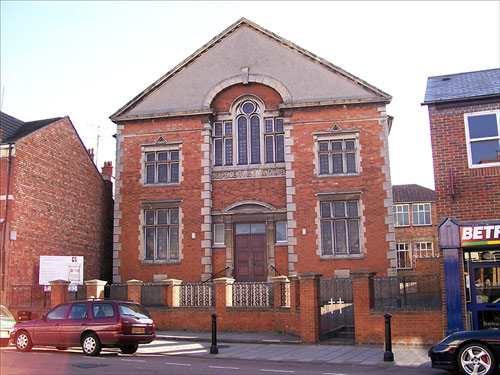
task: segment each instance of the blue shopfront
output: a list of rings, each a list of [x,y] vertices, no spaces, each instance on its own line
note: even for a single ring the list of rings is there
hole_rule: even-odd
[[[446,303],[447,333],[459,330],[468,329],[472,330],[485,329],[500,329],[500,222],[486,222],[460,223],[451,218],[447,218],[439,226],[439,236],[441,252],[443,257]]]

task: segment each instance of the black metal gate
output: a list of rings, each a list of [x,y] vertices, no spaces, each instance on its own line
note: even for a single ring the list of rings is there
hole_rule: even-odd
[[[320,336],[321,340],[332,339],[346,343],[350,343],[354,342],[354,314],[353,283],[351,278],[335,278],[333,279],[321,279],[320,287],[321,301],[321,313]]]

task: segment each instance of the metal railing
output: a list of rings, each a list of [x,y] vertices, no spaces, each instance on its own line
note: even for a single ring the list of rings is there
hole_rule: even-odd
[[[284,282],[280,283],[280,289],[281,299],[280,297],[281,302],[281,306],[286,307],[290,307],[291,305],[290,287],[290,283],[289,282],[283,283]]]
[[[274,290],[272,282],[235,282],[233,285],[232,306],[237,307],[272,307],[274,303]]]
[[[208,282],[183,282],[180,286],[180,298],[179,305],[183,307],[210,307],[215,306],[215,290],[213,282]]]
[[[107,285],[105,288],[105,297],[114,300],[119,300],[124,301],[128,300],[128,291],[127,284],[123,283],[114,283],[116,284]]]
[[[374,300],[376,309],[381,308],[421,310],[442,310],[441,282],[439,274],[431,274],[429,275],[410,275],[374,278]]]

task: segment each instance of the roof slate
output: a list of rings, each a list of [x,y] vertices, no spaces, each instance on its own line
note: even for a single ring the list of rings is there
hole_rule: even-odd
[[[480,97],[500,95],[500,69],[491,69],[487,70],[438,76],[428,78],[426,91],[425,95],[424,104],[461,99],[467,99]]]
[[[425,202],[435,202],[435,191],[416,184],[408,184],[404,185],[392,185],[393,201],[395,204],[400,203]]]
[[[0,112],[0,128],[2,132],[0,143],[14,143],[24,137],[50,124],[62,119],[61,117],[27,122],[24,122],[9,115],[3,112]]]

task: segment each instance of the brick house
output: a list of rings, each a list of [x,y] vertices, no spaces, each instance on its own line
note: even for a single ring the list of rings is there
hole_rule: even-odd
[[[2,305],[34,304],[36,299],[34,293],[43,293],[43,288],[39,288],[39,256],[83,256],[83,275],[85,279],[99,278],[109,281],[111,272],[111,254],[113,201],[111,179],[112,163],[105,163],[102,176],[99,172],[68,117],[26,122],[0,112],[1,135],[0,156],[1,177],[0,194],[2,291]]]
[[[491,329],[500,327],[500,68],[480,71],[429,77],[423,105],[427,105],[429,113],[435,176],[437,217],[440,222],[439,229],[440,250],[442,254],[446,299],[446,323],[448,332],[464,329]]]
[[[394,206],[394,222],[396,243],[397,263],[398,274],[437,274],[440,272],[439,261],[439,247],[437,231],[437,219],[435,201],[435,191],[416,184],[409,184],[407,185],[393,185],[392,187]]]
[[[396,274],[393,213],[388,150],[388,136],[391,119],[385,112],[391,96],[364,81],[246,19],[240,19],[163,76],[111,116],[117,127],[117,144],[113,268],[113,282],[135,279],[151,282],[168,278],[197,281],[226,276],[241,281],[265,281],[277,275],[292,275],[307,272],[321,273],[326,277],[347,277],[354,271],[370,269],[381,275]]]

